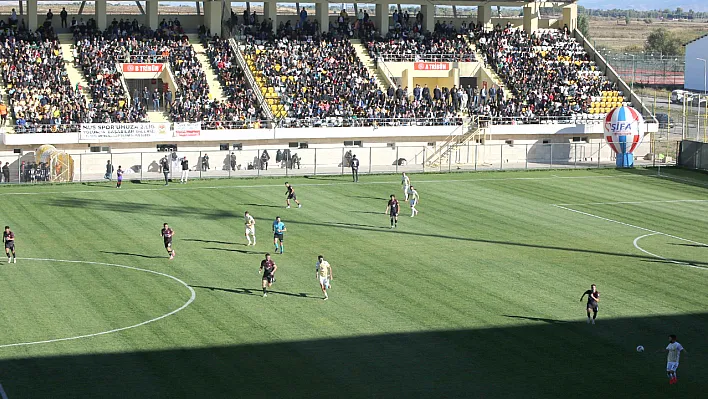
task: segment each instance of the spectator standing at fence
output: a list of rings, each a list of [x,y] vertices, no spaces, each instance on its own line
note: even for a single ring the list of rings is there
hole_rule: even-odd
[[[17,14],[15,9],[13,8],[10,15],[9,20],[10,26],[17,26],[18,18]]]
[[[114,170],[114,168],[110,160],[108,160],[106,166],[106,172],[103,179],[112,180],[112,174]]]
[[[202,164],[201,162],[202,171],[208,171],[209,169],[209,156],[205,153],[202,157]]]
[[[359,160],[355,157],[357,156],[353,154],[352,159],[350,164],[352,171],[353,182],[358,182],[358,178]]]
[[[53,17],[53,13],[52,13],[51,9],[49,9],[47,14],[46,15],[46,20],[49,24],[50,27],[52,22]]]
[[[160,164],[162,171],[164,175],[165,186],[167,186],[169,181],[170,165],[169,159],[168,159],[167,155],[165,155],[160,162]]]
[[[157,87],[152,94],[153,111],[158,112],[160,107],[159,102],[160,104],[160,94]]]
[[[142,97],[143,103],[144,107],[148,107],[151,96],[151,95],[148,88],[146,87],[145,86],[142,94],[143,98]]]
[[[236,170],[237,161],[236,156],[234,152],[233,151],[230,155],[229,159],[231,170],[234,171]]]
[[[172,92],[169,90],[168,89],[165,93],[165,109],[166,111],[170,111],[171,109],[172,97]]]
[[[261,155],[260,162],[261,160],[261,169],[267,170],[268,168],[268,163],[270,159],[270,157],[267,151],[265,149]]]
[[[63,28],[67,28],[68,22],[68,14],[65,8],[66,7],[63,7],[61,13],[60,11],[61,27]]]
[[[186,155],[181,161],[181,170],[182,168],[181,174],[180,183],[185,184],[183,183],[187,183],[188,178],[189,166],[188,161]]]
[[[5,184],[10,182],[10,173],[9,162],[6,162],[4,166],[2,168],[2,173]]]

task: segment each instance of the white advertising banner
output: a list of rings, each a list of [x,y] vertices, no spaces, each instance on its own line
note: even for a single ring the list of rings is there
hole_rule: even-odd
[[[87,143],[120,142],[160,141],[162,139],[168,139],[172,137],[169,125],[169,123],[96,123],[92,124],[82,124],[78,142]]]
[[[201,122],[174,122],[174,135],[179,137],[183,137],[200,136],[201,134]]]

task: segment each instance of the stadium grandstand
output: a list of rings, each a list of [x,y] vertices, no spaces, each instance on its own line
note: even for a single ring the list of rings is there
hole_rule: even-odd
[[[198,1],[188,14],[167,12],[172,2],[151,0],[117,8],[105,0],[44,4],[28,0],[1,19],[0,50],[3,65],[0,95],[7,110],[0,157],[10,160],[11,181],[23,181],[23,168],[39,145],[50,144],[78,159],[75,179],[101,178],[105,160],[123,158],[133,172],[148,179],[166,150],[190,158],[199,176],[231,176],[236,170],[231,161],[204,169],[204,153],[215,153],[226,159],[239,158],[237,165],[244,175],[263,172],[267,151],[298,150],[301,169],[295,172],[290,158],[281,165],[287,173],[336,173],[348,165],[345,153],[361,152],[370,171],[443,169],[441,165],[511,167],[533,163],[601,165],[612,160],[612,151],[602,144],[602,121],[611,108],[630,104],[644,114],[648,135],[659,129],[651,113],[577,29],[577,2],[461,1],[414,2],[406,6],[384,2],[346,4],[338,3],[245,3],[245,8],[225,1]],[[504,17],[491,11],[498,6],[519,8],[521,17]],[[555,17],[541,16],[540,8],[562,6],[562,12]],[[438,14],[436,8],[452,6],[453,16]],[[473,16],[457,14],[458,7],[474,8]]]

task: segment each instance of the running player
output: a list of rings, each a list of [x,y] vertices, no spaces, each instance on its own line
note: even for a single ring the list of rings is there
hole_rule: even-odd
[[[324,259],[322,255],[318,255],[318,261],[316,264],[316,277],[318,278],[321,289],[324,295],[323,301],[328,299],[328,295],[327,291],[330,287],[330,282],[333,278],[333,275],[331,265]]]
[[[119,167],[117,171],[117,184],[116,188],[120,188],[122,184],[123,176],[124,171],[122,170],[122,166],[119,165]]]
[[[292,199],[298,206],[298,208],[302,208],[300,203],[297,199],[296,196],[295,191],[292,185],[291,185],[287,182],[285,182],[286,190],[287,188],[286,195],[287,195],[286,202],[287,205],[286,208],[290,209],[290,200]]]
[[[673,385],[677,383],[677,369],[679,365],[679,359],[681,353],[688,354],[681,344],[676,341],[677,337],[673,333],[667,337],[669,337],[669,345],[664,349],[656,352],[663,352],[667,353],[667,366],[666,368],[667,376],[669,379],[669,384]]]
[[[164,245],[168,253],[170,260],[174,259],[175,252],[172,248],[172,238],[175,232],[169,227],[167,223],[164,223],[161,232],[164,241]]]
[[[596,285],[592,283],[591,289],[584,292],[580,299],[581,303],[585,295],[588,295],[587,306],[586,305],[587,317],[587,322],[588,324],[592,323],[594,325],[598,310],[598,303],[600,299],[599,297],[599,293],[596,289]],[[591,317],[591,312],[593,313],[592,318]]]
[[[272,229],[274,234],[275,253],[278,253],[278,249],[280,248],[280,254],[283,254],[284,250],[284,243],[283,245],[284,233],[287,231],[285,226],[278,215],[273,223]]]
[[[402,174],[402,178],[401,183],[403,187],[403,191],[405,198],[406,202],[408,199],[408,192],[410,185],[410,179],[406,174],[404,171]]]
[[[5,229],[3,233],[3,240],[6,254],[8,259],[8,263],[16,263],[16,256],[14,240],[15,240],[15,234],[11,231],[9,226],[5,226]]]
[[[255,224],[254,218],[250,215],[248,211],[246,211],[244,216],[245,228],[245,236],[248,242],[247,246],[253,245],[254,246],[256,245]],[[253,238],[253,242],[251,244],[251,240],[250,236],[254,237]]]
[[[418,210],[416,208],[417,203],[418,205],[419,199],[419,195],[418,193],[413,186],[410,186],[407,196],[411,210],[411,217],[413,217],[417,215],[418,214]]]
[[[388,203],[385,213],[390,215],[391,228],[395,228],[397,225],[397,217],[399,210],[399,205],[398,201],[393,194],[391,194]]]
[[[272,286],[275,281],[275,277],[274,275],[277,269],[277,266],[271,258],[271,254],[267,253],[265,255],[265,259],[261,261],[259,272],[263,271],[262,279],[262,283],[263,297],[267,297],[267,288]]]

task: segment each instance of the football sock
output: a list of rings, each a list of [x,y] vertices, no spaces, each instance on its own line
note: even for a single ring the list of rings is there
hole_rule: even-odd
[[[267,288],[266,287],[262,287],[264,288],[262,289],[264,294],[267,292]]]
[[[284,251],[284,244],[282,243],[280,243],[280,249],[281,255]]]
[[[275,251],[277,252],[279,247],[278,243],[275,243]]]

